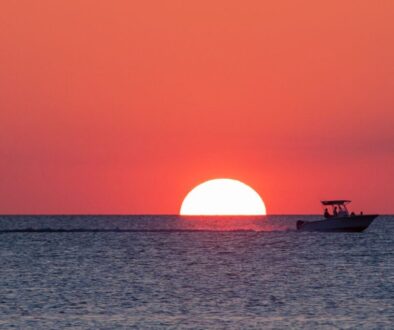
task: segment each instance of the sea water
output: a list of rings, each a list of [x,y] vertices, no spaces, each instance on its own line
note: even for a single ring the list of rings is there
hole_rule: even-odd
[[[132,328],[151,329],[169,328],[196,329],[280,329],[289,327],[307,329],[343,328],[362,329],[392,329],[394,325],[394,216],[379,216],[364,233],[327,233],[297,232],[294,227],[297,220],[312,220],[314,216],[287,216],[207,218],[187,218],[175,216],[1,216],[0,221],[0,328],[9,329],[127,329]]]

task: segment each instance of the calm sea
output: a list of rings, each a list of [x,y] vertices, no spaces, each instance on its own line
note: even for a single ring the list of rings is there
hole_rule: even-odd
[[[85,329],[171,328],[194,329],[282,329],[287,327],[305,329],[394,329],[394,216],[381,216],[363,233],[303,233],[295,231],[296,219],[309,220],[315,218],[310,216],[271,216],[260,218],[184,218],[172,216],[1,216],[0,224],[0,329],[58,329],[62,328]]]

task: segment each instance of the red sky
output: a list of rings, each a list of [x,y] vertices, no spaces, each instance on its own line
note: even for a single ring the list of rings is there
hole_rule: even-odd
[[[366,212],[394,213],[394,1],[215,1],[119,1],[1,1],[0,8],[0,213],[177,213],[183,198],[195,185],[209,179],[226,177],[238,179],[252,186],[263,197],[269,214],[320,212],[319,200],[326,198],[348,198],[354,200],[354,209]]]

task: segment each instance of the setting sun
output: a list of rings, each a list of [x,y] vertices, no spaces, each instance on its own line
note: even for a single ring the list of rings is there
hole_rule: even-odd
[[[247,185],[237,180],[229,179],[213,179],[205,182],[197,186],[188,193],[183,202],[180,211],[180,215],[266,215],[266,210],[265,204],[257,192]]]

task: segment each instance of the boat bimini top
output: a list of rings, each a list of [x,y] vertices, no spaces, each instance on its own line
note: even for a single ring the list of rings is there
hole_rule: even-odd
[[[320,202],[322,203],[322,204],[326,206],[327,205],[343,205],[347,204],[351,202],[350,200],[325,200]]]

